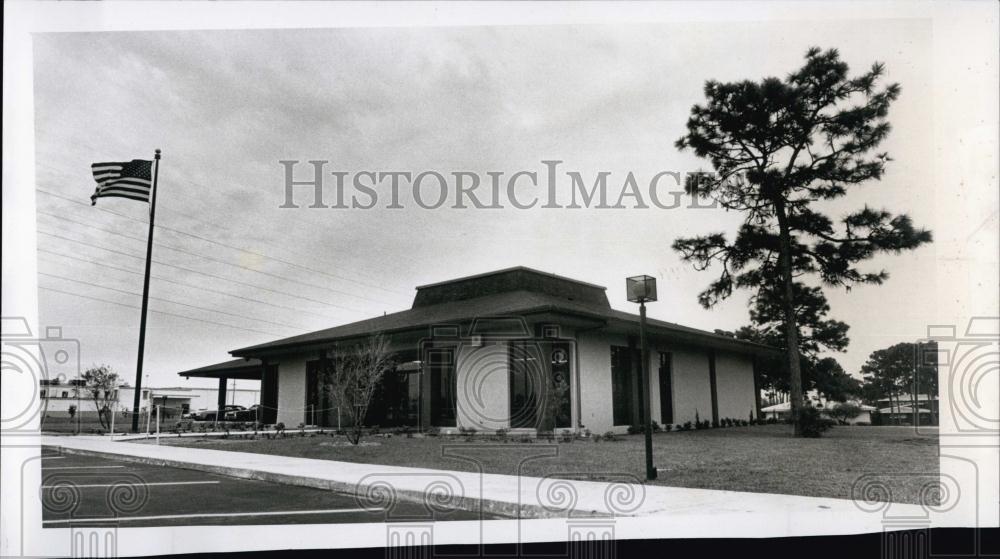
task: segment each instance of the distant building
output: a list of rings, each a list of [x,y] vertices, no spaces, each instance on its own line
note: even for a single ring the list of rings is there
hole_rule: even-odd
[[[790,402],[785,402],[762,408],[761,411],[765,419],[771,419],[786,420],[790,418],[791,410],[791,406]],[[853,419],[847,420],[849,424],[857,424],[872,423],[872,413],[876,411],[875,406],[866,405],[856,401],[851,403],[856,405],[861,409],[861,413]],[[809,404],[820,411],[821,417],[831,419],[830,412],[839,402],[812,400]]]
[[[140,413],[145,413],[153,406],[161,406],[161,419],[172,419],[194,410],[213,409],[217,400],[218,390],[214,388],[184,387],[143,387],[140,400]],[[76,413],[84,417],[96,416],[97,408],[90,392],[80,380],[75,379],[65,383],[56,384],[44,381],[39,387],[39,395],[45,415],[54,417],[68,416],[70,407],[74,405]],[[248,407],[259,402],[259,383],[245,382],[246,388],[228,389],[226,404],[234,404]],[[111,399],[111,408],[121,415],[127,415],[133,409],[135,390],[129,384],[123,384],[114,390]]]
[[[938,424],[939,419],[939,399],[937,395],[918,394],[915,402],[911,394],[901,394],[892,399],[886,398],[877,401],[878,412],[882,424],[890,424],[913,425],[915,408],[919,424],[929,426]]]

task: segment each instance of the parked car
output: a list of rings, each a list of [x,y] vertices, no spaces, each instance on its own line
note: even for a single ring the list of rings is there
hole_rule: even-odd
[[[219,410],[201,410],[191,414],[191,419],[199,421],[215,421],[219,414]],[[226,414],[230,412],[245,409],[243,406],[235,405],[227,405],[223,407],[220,419],[225,420]]]
[[[242,421],[238,418],[238,414],[245,412],[246,408],[243,406],[226,406],[226,408],[223,417],[224,421]]]
[[[248,408],[241,410],[227,412],[225,416],[227,421],[255,422],[261,420],[263,415],[262,405],[256,404]]]

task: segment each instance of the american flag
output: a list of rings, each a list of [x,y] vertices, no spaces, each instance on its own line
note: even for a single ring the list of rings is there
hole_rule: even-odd
[[[135,159],[128,162],[111,162],[95,163],[91,165],[94,178],[98,185],[94,193],[91,197],[92,205],[96,205],[97,198],[104,197],[120,197],[147,202],[149,201],[152,181],[151,179],[152,161]]]

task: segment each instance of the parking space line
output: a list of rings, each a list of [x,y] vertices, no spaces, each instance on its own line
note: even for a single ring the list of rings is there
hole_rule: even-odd
[[[338,509],[291,511],[248,512],[232,513],[211,513],[143,516],[121,517],[88,518],[43,520],[43,524],[64,524],[108,521],[119,522],[127,522],[151,520],[163,520],[197,518],[216,518],[239,517],[272,516],[302,515],[337,514],[367,512],[385,512],[382,508],[367,509],[363,508],[354,508],[350,509]]]
[[[77,488],[98,487],[131,486],[162,486],[218,484],[221,482],[214,479],[214,481],[190,481],[168,482],[151,482],[135,484],[136,483],[118,483],[96,484],[90,484],[70,485]],[[47,489],[64,488],[68,486],[64,485],[42,485],[41,489]]]
[[[122,468],[126,467],[122,465],[109,465],[107,466],[101,465],[98,466],[74,466],[52,467],[46,467],[45,470],[62,470],[85,469],[103,469]]]

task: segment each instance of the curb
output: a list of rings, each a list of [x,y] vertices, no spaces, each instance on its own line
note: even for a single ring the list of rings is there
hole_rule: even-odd
[[[268,472],[247,468],[209,465],[172,459],[135,456],[97,450],[71,448],[54,445],[66,454],[97,457],[156,466],[164,466],[210,473],[237,478],[257,480],[286,485],[326,490],[354,497],[362,508],[375,508],[371,502],[389,501],[382,508],[390,511],[396,501],[422,504],[430,510],[445,505],[449,508],[472,512],[479,512],[516,519],[567,518],[570,511],[554,511],[541,506],[462,496],[458,498],[436,497],[422,491],[390,489],[386,495],[384,483],[351,483],[296,475]],[[605,516],[594,511],[572,511],[572,516],[597,518]]]

